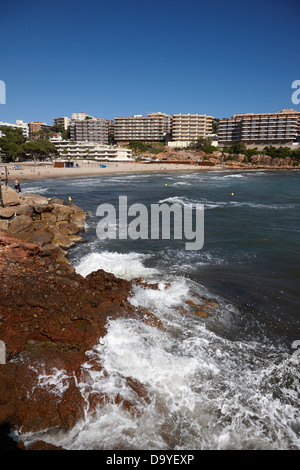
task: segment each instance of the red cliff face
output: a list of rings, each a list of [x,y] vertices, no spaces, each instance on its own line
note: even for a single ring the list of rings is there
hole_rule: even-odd
[[[100,270],[91,274],[85,278],[81,276],[52,249],[48,250],[38,245],[28,243],[2,232],[0,236],[0,340],[4,341],[6,346],[6,363],[0,366],[0,424],[7,423],[24,431],[36,431],[55,426],[72,427],[83,414],[84,401],[76,385],[76,377],[79,378],[81,365],[88,359],[85,353],[98,343],[99,338],[106,334],[106,322],[108,317],[113,318],[137,315],[156,326],[161,326],[150,312],[136,311],[128,300],[131,294],[131,282],[117,278],[113,275]],[[58,398],[49,387],[42,387],[37,381],[41,374],[50,375],[56,371],[62,371],[69,377],[64,391]],[[133,383],[135,393],[144,393],[140,384]],[[126,402],[124,406],[131,406]]]

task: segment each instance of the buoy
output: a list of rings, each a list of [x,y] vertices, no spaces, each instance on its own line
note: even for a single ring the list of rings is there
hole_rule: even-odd
[[[231,193],[231,196],[234,196],[234,193]]]
[[[164,185],[167,186],[167,184]]]
[[[71,197],[68,198],[69,202],[73,202],[72,201]]]

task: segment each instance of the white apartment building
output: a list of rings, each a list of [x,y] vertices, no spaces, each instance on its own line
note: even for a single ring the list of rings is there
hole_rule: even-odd
[[[25,123],[21,120],[16,120],[16,123],[11,123],[0,121],[0,127],[3,126],[11,127],[15,129],[21,129],[24,137],[27,138],[29,138],[29,127],[27,123]],[[0,130],[0,137],[2,137],[4,135]]]
[[[72,113],[72,118],[71,118],[72,120],[83,121],[87,118],[86,117],[90,118],[93,117],[89,115],[84,111],[77,113]]]
[[[212,124],[214,120],[214,116],[208,116],[204,114],[178,114],[172,114],[172,141],[177,142],[182,142],[188,143],[192,141],[196,140],[202,137],[205,138],[212,134]]]
[[[148,114],[147,116],[137,115],[126,117],[116,117],[114,120],[114,137],[116,142],[145,141],[153,142],[166,140],[167,136],[171,134],[171,116],[158,112]]]
[[[87,142],[82,141],[76,142],[77,141],[64,140],[57,138],[51,138],[50,140],[56,147],[59,153],[59,157],[65,159],[95,159],[101,161],[110,161],[114,162],[129,161],[127,162],[134,161],[132,158],[132,150],[114,145],[105,145],[93,142],[85,141]]]
[[[68,129],[68,128],[70,124],[70,119],[67,117],[58,117],[53,119],[53,124],[56,125],[62,126],[65,130]]]

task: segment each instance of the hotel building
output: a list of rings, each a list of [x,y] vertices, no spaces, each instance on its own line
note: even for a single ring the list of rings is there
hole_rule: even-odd
[[[132,141],[147,141],[151,142],[167,140],[171,133],[171,116],[158,112],[156,113],[151,113],[146,116],[138,115],[127,117],[118,117],[114,119],[114,137],[116,142],[123,144]]]
[[[172,117],[172,141],[182,142],[180,141],[190,142],[198,139],[202,137],[205,138],[212,134],[212,125],[215,119],[213,116],[209,116],[200,114],[173,114]]]
[[[253,146],[262,147],[270,145],[277,146],[283,146],[292,145],[300,135],[300,112],[293,109],[283,109],[276,113],[260,113],[236,114],[230,119],[223,119],[219,121],[218,132],[218,140],[220,146],[229,146],[239,142],[244,142],[249,147]]]
[[[79,141],[94,142],[106,144],[108,143],[109,131],[109,121],[102,118],[88,118],[84,120],[72,120],[70,124],[70,141]]]

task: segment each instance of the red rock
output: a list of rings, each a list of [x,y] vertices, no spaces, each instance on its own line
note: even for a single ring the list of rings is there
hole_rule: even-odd
[[[128,300],[132,294],[132,282],[117,278],[113,275],[102,270],[92,273],[85,278],[76,273],[57,249],[43,249],[38,245],[22,241],[6,233],[0,233],[0,339],[5,340],[7,363],[0,366],[0,423],[8,423],[19,428],[24,432],[32,432],[44,430],[50,427],[72,427],[83,415],[85,403],[76,384],[75,377],[80,378],[82,373],[81,365],[87,361],[86,352],[99,342],[100,337],[106,334],[106,325],[108,317],[112,319],[120,317],[138,317],[154,327],[162,327],[161,322],[147,310],[137,311]],[[141,384],[131,381],[130,385],[138,397],[147,400],[146,393]],[[60,387],[55,387],[46,379],[60,373]],[[121,405],[134,412],[135,408],[134,403],[123,403],[123,398],[119,397]],[[95,397],[95,406],[101,406],[101,397]]]

